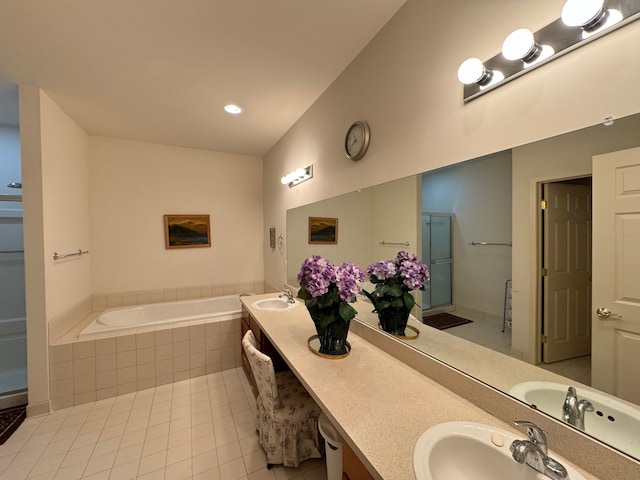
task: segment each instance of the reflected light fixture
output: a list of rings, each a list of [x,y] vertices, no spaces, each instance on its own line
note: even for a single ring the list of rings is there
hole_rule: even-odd
[[[303,182],[313,177],[313,165],[310,165],[304,168],[298,168],[286,175],[281,178],[281,183],[284,185],[288,185],[290,188]]]
[[[521,60],[525,62],[529,62],[539,55],[541,50],[541,46],[535,42],[534,34],[531,30],[524,28],[520,28],[510,33],[505,39],[502,46],[502,55],[508,60],[514,61],[517,60]]]
[[[224,109],[227,113],[235,115],[242,113],[243,109],[237,105],[233,104],[229,104],[224,106]]]

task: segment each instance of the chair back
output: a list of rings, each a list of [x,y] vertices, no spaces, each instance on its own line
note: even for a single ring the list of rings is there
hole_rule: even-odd
[[[242,340],[242,345],[249,361],[252,372],[258,388],[259,394],[262,399],[264,405],[270,412],[274,412],[281,407],[277,386],[275,372],[271,358],[258,350],[256,340],[252,331],[248,329]]]

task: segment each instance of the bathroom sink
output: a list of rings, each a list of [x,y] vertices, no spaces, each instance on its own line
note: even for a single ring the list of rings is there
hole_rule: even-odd
[[[262,310],[284,310],[292,308],[298,305],[298,302],[290,303],[287,302],[286,298],[267,298],[265,299],[259,300],[253,303],[252,306],[257,309]]]
[[[417,480],[493,480],[498,479],[521,480],[550,480],[546,476],[527,465],[517,463],[512,457],[509,447],[513,441],[527,439],[525,434],[520,435],[492,426],[469,422],[447,422],[433,426],[421,434],[414,447],[413,456],[414,475]],[[586,480],[583,476],[570,466],[566,460],[549,450],[549,456],[560,462],[566,469],[571,480]]]
[[[576,387],[577,398],[589,400],[593,404],[594,412],[585,412],[585,425],[584,432],[615,448],[636,458],[640,457],[640,445],[637,440],[637,434],[640,430],[640,410],[600,392],[586,388]],[[532,381],[518,384],[510,389],[509,394],[543,412],[557,419],[562,421],[562,409],[568,389],[570,385],[551,382]]]

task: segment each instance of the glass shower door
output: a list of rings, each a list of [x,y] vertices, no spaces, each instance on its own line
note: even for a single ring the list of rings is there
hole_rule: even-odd
[[[453,265],[452,242],[452,214],[430,213],[424,212],[422,226],[422,251],[423,261],[429,268],[431,278],[426,286],[423,295],[423,310],[427,310],[445,306],[452,305],[452,287]]]

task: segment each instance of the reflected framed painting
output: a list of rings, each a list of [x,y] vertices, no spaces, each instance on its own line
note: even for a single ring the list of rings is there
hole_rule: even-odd
[[[207,247],[211,247],[210,228],[210,219],[209,215],[164,215],[165,239],[165,249],[186,248]]]
[[[316,217],[309,217],[308,236],[308,244],[337,244],[338,234],[338,218]]]

